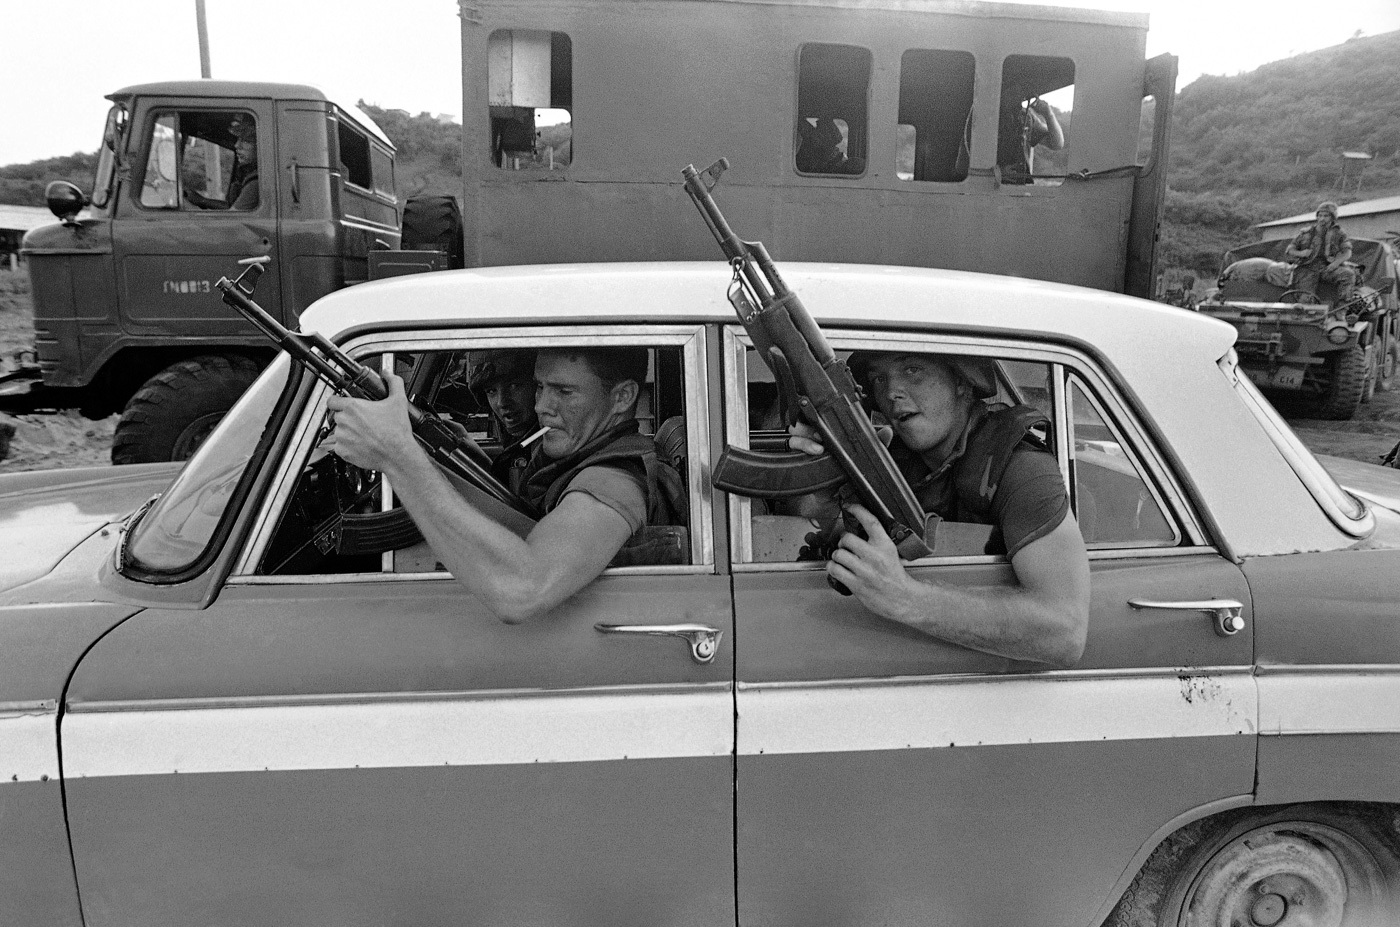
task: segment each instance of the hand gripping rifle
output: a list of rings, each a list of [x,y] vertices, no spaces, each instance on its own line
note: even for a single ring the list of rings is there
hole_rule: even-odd
[[[735,272],[728,296],[759,354],[772,371],[783,393],[795,397],[796,410],[820,433],[827,453],[818,458],[801,452],[773,453],[726,447],[714,469],[713,482],[717,488],[749,497],[792,497],[847,483],[861,503],[878,519],[904,559],[914,559],[931,553],[924,539],[926,515],[862,407],[853,378],[844,363],[839,361],[797,295],[786,287],[763,243],[742,241],[730,227],[710,193],[729,162],[722,158],[702,172],[689,165],[684,168],[685,188]]]
[[[305,334],[289,331],[251,298],[265,265],[271,260],[267,255],[238,261],[246,267],[235,281],[222,276],[215,284],[222,293],[222,300],[253,323],[265,335],[338,393],[355,398],[378,401],[389,396],[385,381],[375,371],[355,361],[320,333]],[[442,418],[411,403],[407,404],[414,437],[468,497],[488,514],[517,531],[527,531],[534,514],[488,471],[489,460],[470,438],[455,431]],[[393,549],[415,543],[422,538],[417,529],[401,509],[372,516],[345,515],[342,520],[352,524],[355,532],[368,538],[352,545],[354,550],[347,550],[337,531],[336,545],[341,553],[372,552],[366,548]],[[355,519],[370,520],[362,526]],[[343,530],[350,532],[352,525],[347,523]]]

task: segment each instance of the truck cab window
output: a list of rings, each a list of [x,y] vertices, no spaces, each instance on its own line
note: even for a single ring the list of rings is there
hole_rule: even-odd
[[[339,155],[339,164],[344,182],[366,189],[373,188],[369,140],[363,133],[343,119],[337,123],[337,132]]]
[[[209,210],[253,210],[260,201],[258,182],[258,130],[254,116],[248,112],[191,110],[156,114],[144,146],[145,157],[139,197],[141,206],[153,209],[190,211]]]
[[[568,34],[538,30],[495,30],[488,39],[488,89],[491,123],[492,162],[506,170],[563,170],[572,162],[572,44]]]
[[[897,134],[896,175],[900,180],[942,182],[957,182],[966,179],[968,173],[975,60],[972,54],[962,51],[911,49],[903,53],[901,64]]]
[[[1059,185],[1067,172],[1069,135],[1074,99],[1074,61],[1062,57],[1011,55],[1004,60],[1000,87],[996,166],[1003,184]]]
[[[868,94],[873,57],[868,49],[848,45],[808,44],[802,47],[799,56],[797,115],[795,130],[795,168],[802,174],[857,175],[865,173],[868,144]]]

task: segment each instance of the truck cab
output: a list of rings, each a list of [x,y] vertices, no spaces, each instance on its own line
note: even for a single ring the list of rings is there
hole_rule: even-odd
[[[291,327],[305,308],[328,292],[369,278],[369,252],[398,247],[400,208],[394,178],[395,148],[378,126],[358,108],[336,102],[314,87],[288,84],[201,80],[153,83],[126,87],[113,93],[86,219],[77,219],[73,189],[55,191],[50,204],[62,222],[32,230],[23,241],[33,290],[39,372],[45,388],[81,392],[78,404],[97,416],[122,410],[112,457],[117,463],[181,459],[189,454],[272,356],[267,341],[219,300],[213,284],[246,257],[273,257],[261,294],[269,312]]]

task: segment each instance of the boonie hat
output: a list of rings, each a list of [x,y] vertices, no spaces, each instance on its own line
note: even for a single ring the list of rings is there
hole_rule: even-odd
[[[1316,214],[1329,213],[1335,219],[1338,215],[1338,205],[1334,202],[1327,201],[1322,203],[1317,207]]]

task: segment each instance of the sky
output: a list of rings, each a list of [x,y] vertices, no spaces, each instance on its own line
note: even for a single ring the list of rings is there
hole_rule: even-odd
[[[125,86],[149,81],[199,78],[200,68],[195,0],[0,0],[0,166],[97,149],[108,105],[103,95]],[[461,115],[458,0],[205,0],[212,77],[316,84],[335,98],[420,113]],[[1055,5],[1148,12],[1147,56],[1170,52],[1180,57],[1179,89],[1203,74],[1231,75],[1250,71],[1267,62],[1341,43],[1356,34],[1375,35],[1400,29],[1400,1],[1386,0],[1078,0]]]

